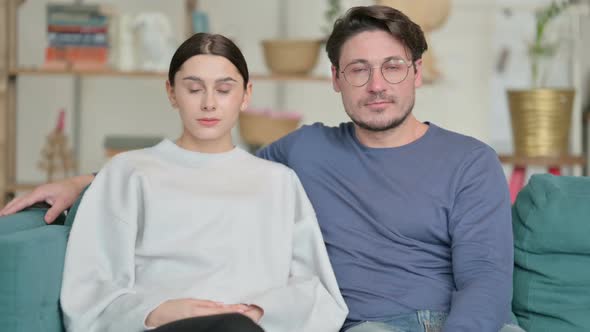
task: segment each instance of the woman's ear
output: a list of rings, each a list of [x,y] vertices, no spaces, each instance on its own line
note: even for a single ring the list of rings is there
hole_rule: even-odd
[[[248,108],[251,97],[252,91],[252,83],[250,82],[249,81],[246,87],[244,96],[243,101],[240,107],[240,111],[244,111]]]
[[[174,93],[174,86],[171,85],[169,81],[170,80],[166,80],[166,87],[167,95],[172,107],[175,108],[177,108],[178,107],[175,94]]]

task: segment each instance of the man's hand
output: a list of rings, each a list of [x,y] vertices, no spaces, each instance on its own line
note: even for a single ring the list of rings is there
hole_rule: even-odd
[[[32,192],[20,197],[15,198],[4,207],[0,212],[0,217],[18,212],[38,202],[46,202],[52,206],[47,212],[44,219],[48,223],[52,223],[61,213],[72,205],[85,187],[93,180],[94,176],[90,175],[84,175],[66,179],[61,181],[45,184],[35,188]]]
[[[164,302],[150,313],[147,317],[145,323],[146,327],[154,328],[175,321],[188,318],[195,317],[214,315],[232,313],[238,313],[245,314],[250,308],[250,306],[239,304],[228,305],[221,303],[207,300],[189,299],[177,299]]]

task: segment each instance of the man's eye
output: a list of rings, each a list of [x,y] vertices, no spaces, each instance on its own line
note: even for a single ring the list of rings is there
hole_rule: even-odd
[[[201,89],[190,89],[189,92],[192,93],[197,93],[203,90]]]
[[[231,91],[229,90],[218,90],[219,93],[223,94],[227,94]]]
[[[390,71],[397,71],[401,70],[402,67],[398,65],[389,65],[391,66],[387,66],[386,65],[385,70]]]

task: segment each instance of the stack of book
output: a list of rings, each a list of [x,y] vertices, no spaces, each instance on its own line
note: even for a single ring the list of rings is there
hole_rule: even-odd
[[[103,69],[108,65],[109,55],[109,10],[100,5],[80,4],[47,4],[47,37],[48,43],[45,54],[45,67],[53,69]]]

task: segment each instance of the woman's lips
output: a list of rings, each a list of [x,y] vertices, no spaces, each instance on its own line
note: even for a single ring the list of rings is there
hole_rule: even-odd
[[[220,121],[219,119],[211,118],[203,118],[196,120],[203,126],[208,127],[212,127],[218,124]]]

